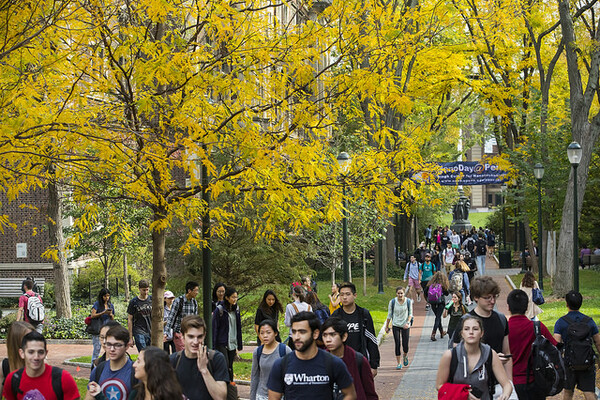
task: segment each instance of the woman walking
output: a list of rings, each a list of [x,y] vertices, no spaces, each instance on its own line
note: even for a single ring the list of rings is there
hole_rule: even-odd
[[[525,315],[530,319],[534,318],[538,315],[544,311],[536,304],[532,302],[532,293],[534,288],[539,289],[538,284],[533,273],[528,270],[524,275],[522,281],[519,288],[527,294],[529,301],[526,313]]]
[[[462,316],[468,312],[466,308],[462,303],[462,296],[460,292],[454,291],[452,295],[451,301],[447,304],[443,312],[443,318],[450,316],[447,328],[447,332],[449,337],[448,348],[452,348],[453,340],[453,335],[454,331],[458,325]]]
[[[174,294],[170,291],[165,291],[164,296],[164,304],[163,321],[166,330],[167,321],[172,310],[172,304],[175,298]],[[164,338],[163,349],[169,354],[177,352],[173,340],[173,334],[172,329],[168,329],[168,331],[165,330],[164,334]]]
[[[233,362],[236,355],[236,350],[241,351],[243,347],[240,310],[237,304],[238,296],[237,289],[230,287],[226,289],[223,300],[218,303],[212,315],[213,327],[213,340],[215,349],[221,352],[225,357],[228,369],[230,380],[233,381]]]
[[[339,293],[339,286],[341,286],[337,283],[333,283],[332,286],[331,290],[331,294],[329,294],[329,308],[330,316],[337,309],[341,307],[341,301]]]
[[[2,359],[2,374],[1,378],[3,383],[9,373],[19,369],[25,367],[25,361],[20,357],[19,351],[23,337],[34,330],[34,328],[29,322],[19,321],[15,321],[10,325],[6,341],[7,353],[7,358]]]
[[[430,341],[436,341],[436,331],[439,330],[440,334],[440,338],[444,338],[445,334],[441,321],[445,303],[445,298],[448,294],[449,284],[448,279],[444,273],[438,270],[430,280],[427,286],[430,294],[428,300],[431,305],[431,309],[435,315],[435,319]],[[439,294],[437,300],[431,296],[434,293]]]
[[[223,282],[219,282],[214,285],[212,292],[212,310],[214,311],[216,308],[218,303],[222,301],[223,301],[226,289],[226,286]]]
[[[493,396],[490,390],[493,386],[490,381],[492,374],[502,387],[502,393],[497,399],[502,400],[508,400],[512,391],[512,386],[497,353],[486,344],[481,343],[483,335],[483,323],[478,316],[468,315],[464,318],[461,333],[462,340],[455,348],[445,351],[440,361],[436,379],[436,386],[438,390],[446,383],[465,384],[471,385],[469,399],[491,400]],[[455,369],[451,371],[452,364],[456,365]],[[457,361],[453,364],[452,359]]]
[[[391,322],[395,346],[395,353],[397,361],[397,365],[396,369],[400,370],[403,366],[408,366],[409,361],[408,357],[409,347],[410,323],[413,317],[413,302],[405,296],[405,291],[403,287],[396,287],[396,297],[390,300],[388,307],[388,315],[385,324],[385,330],[388,334],[390,330],[390,322]]]
[[[255,315],[254,326],[257,337],[257,344],[261,343],[259,328],[261,322],[268,319],[272,320],[276,324],[276,328],[278,328],[279,315],[283,313],[283,307],[273,290],[267,289],[264,294]],[[275,339],[277,342],[281,342],[278,329],[276,329],[277,333]]]
[[[277,342],[275,338],[279,336],[277,325],[273,320],[265,319],[259,325],[259,334],[262,344],[253,352],[251,376],[250,382],[251,382],[250,400],[268,400],[268,391],[267,384],[270,372],[276,360],[287,354],[292,352],[291,348],[283,344]]]
[[[110,291],[103,287],[99,292],[95,303],[93,304],[90,317],[93,319],[101,319],[100,328],[110,320],[114,319],[114,306],[110,300]],[[98,357],[101,349],[101,345],[98,333],[92,335],[93,352],[92,357],[92,362]]]
[[[285,325],[290,328],[288,340],[288,344],[293,350],[293,344],[291,340],[291,318],[299,312],[304,311],[312,311],[312,307],[305,302],[305,294],[304,289],[300,286],[294,286],[291,294],[293,301],[286,306],[284,321]]]
[[[467,306],[471,304],[470,293],[470,283],[468,274],[470,270],[469,265],[465,261],[465,257],[463,253],[461,253],[458,260],[455,265],[455,269],[449,274],[450,290],[453,291],[460,291],[463,297],[466,301]]]

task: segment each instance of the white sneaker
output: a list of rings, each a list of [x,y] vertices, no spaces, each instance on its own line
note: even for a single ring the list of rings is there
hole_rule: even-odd
[[[421,302],[421,297],[419,294],[417,297],[417,302]]]

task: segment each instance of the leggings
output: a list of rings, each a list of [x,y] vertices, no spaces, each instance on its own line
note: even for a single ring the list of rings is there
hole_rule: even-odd
[[[435,320],[432,333],[435,334],[435,333],[439,328],[440,334],[443,332],[442,321],[442,316],[444,308],[444,304],[445,303],[442,302],[438,303],[433,303],[431,304],[431,308],[435,315]]]
[[[234,378],[233,375],[233,362],[236,355],[236,350],[228,350],[226,346],[221,345],[217,345],[219,346],[216,346],[216,350],[220,351],[225,357],[226,362],[228,370],[230,380],[232,383]]]
[[[395,355],[400,357],[401,353],[401,346],[403,349],[405,354],[408,354],[409,350],[409,338],[410,328],[406,329],[396,326],[392,326],[393,334],[395,345]]]

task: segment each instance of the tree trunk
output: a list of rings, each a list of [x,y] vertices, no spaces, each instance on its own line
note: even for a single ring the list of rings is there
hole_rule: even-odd
[[[585,80],[587,85],[584,89],[582,81],[578,51],[581,51],[578,47],[570,11],[570,2],[563,0],[559,2],[560,20],[566,54],[570,93],[571,129],[573,139],[581,144],[582,150],[581,161],[577,169],[578,188],[577,211],[577,216],[579,220],[587,183],[588,171],[592,154],[600,129],[600,116],[598,112],[590,119],[590,110],[598,91],[597,83],[599,78],[600,50],[597,45],[590,50],[589,66],[584,67],[589,73]],[[563,208],[557,253],[557,266],[556,275],[559,279],[553,279],[554,295],[561,297],[574,287],[574,268],[573,264],[574,254],[573,244],[574,216],[573,168],[571,168]]]
[[[124,292],[126,301],[129,302],[130,298],[129,285],[128,273],[127,254],[125,251],[123,254],[123,274]]]
[[[363,249],[362,255],[363,271],[363,296],[367,296],[367,283],[366,258],[366,249]]]
[[[152,295],[152,324],[151,341],[152,345],[157,347],[162,348],[163,338],[163,316],[164,308],[163,301],[167,275],[165,257],[165,240],[166,234],[165,229],[155,228],[152,233],[153,255]],[[154,221],[157,222],[164,219],[165,213],[154,212]],[[159,222],[158,227],[163,226]]]
[[[58,184],[51,182],[48,185],[48,212],[49,224],[48,229],[51,248],[57,252],[52,259],[53,263],[53,267],[55,291],[56,318],[71,318],[70,287],[66,257],[64,249],[65,242],[64,240],[62,218],[62,194]]]
[[[526,243],[530,251],[529,251],[531,259],[531,267],[532,265],[531,272],[535,274],[533,275],[537,274],[538,268],[538,258],[535,253],[534,248],[532,236],[531,226],[530,225],[528,216],[525,214],[523,218],[523,222],[524,226]],[[539,244],[539,238],[538,240],[538,246]],[[538,248],[539,250],[539,245]]]

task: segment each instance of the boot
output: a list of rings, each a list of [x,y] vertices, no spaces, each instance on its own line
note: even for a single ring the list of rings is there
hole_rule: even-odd
[[[433,331],[431,335],[431,341],[435,341],[437,340],[435,336],[435,331]]]

